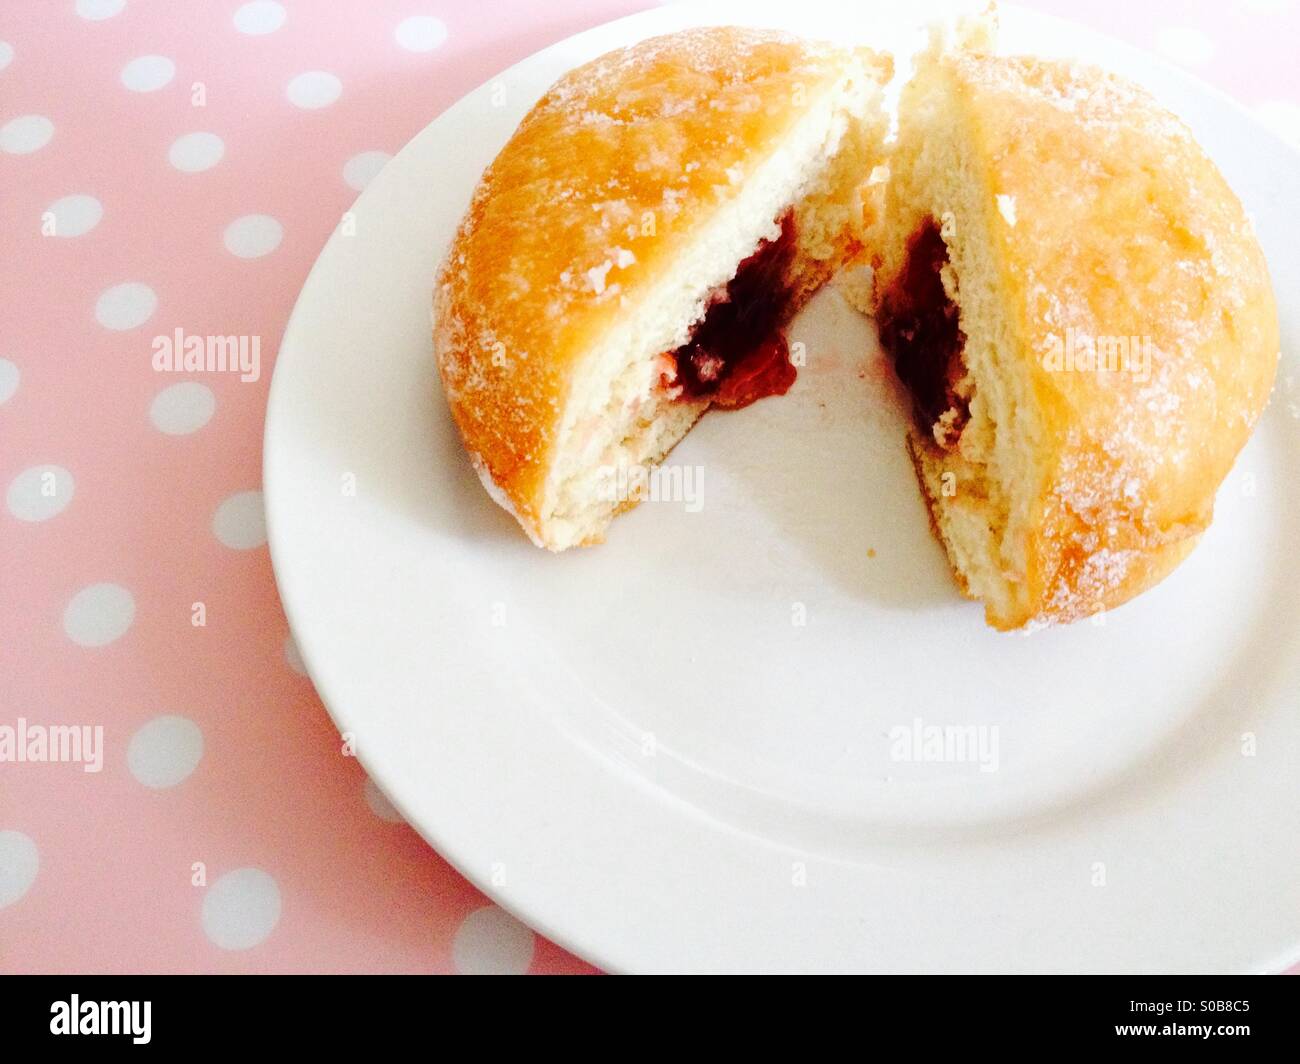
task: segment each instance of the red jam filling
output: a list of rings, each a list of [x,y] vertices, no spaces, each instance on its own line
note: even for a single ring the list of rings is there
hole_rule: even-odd
[[[676,365],[675,380],[668,383],[681,387],[680,399],[710,399],[714,405],[726,408],[740,408],[766,396],[784,394],[794,382],[797,372],[790,362],[787,342],[782,332],[790,307],[792,294],[786,282],[796,251],[795,228],[792,211],[782,217],[779,237],[765,242],[741,263],[733,280],[713,298],[704,316],[685,345],[670,354]]]
[[[929,436],[933,425],[951,410],[957,413],[945,436],[955,442],[969,417],[968,401],[955,391],[966,372],[963,356],[965,337],[958,325],[958,309],[945,292],[940,274],[949,257],[939,226],[930,218],[910,239],[906,264],[882,300],[878,321],[881,343],[892,359],[898,377],[911,394],[918,426]]]

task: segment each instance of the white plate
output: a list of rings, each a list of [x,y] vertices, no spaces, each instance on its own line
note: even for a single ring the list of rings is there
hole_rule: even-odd
[[[279,587],[305,661],[339,729],[357,736],[360,760],[416,828],[479,887],[551,938],[609,970],[1271,970],[1287,965],[1300,942],[1300,713],[1300,636],[1295,595],[1300,582],[1300,397],[1283,385],[1221,491],[1214,526],[1189,561],[1161,586],[1103,620],[1026,636],[994,634],[954,591],[903,451],[903,417],[868,328],[829,290],[792,327],[810,359],[790,397],[707,417],[673,456],[674,465],[703,471],[703,509],[649,503],[617,521],[605,546],[555,557],[537,550],[483,492],[465,457],[436,386],[429,336],[429,282],[477,178],[533,101],[564,71],[608,49],[688,25],[740,21],[906,49],[920,12],[885,1],[826,11],[806,4],[658,9],[589,31],[538,53],[464,99],[419,134],[376,178],[354,208],[355,232],[332,237],[303,290],[279,353],[268,414],[264,472],[271,545]],[[1289,347],[1300,329],[1291,295],[1300,285],[1299,158],[1216,92],[1143,54],[1069,24],[1006,8],[1003,50],[1080,55],[1143,81],[1191,124],[1256,218],[1271,263]],[[997,762],[899,762],[896,731],[920,725],[972,727],[997,747]]]

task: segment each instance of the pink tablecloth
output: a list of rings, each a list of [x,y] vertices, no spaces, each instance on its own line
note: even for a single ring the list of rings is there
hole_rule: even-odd
[[[273,588],[259,493],[263,412],[277,345],[305,274],[343,211],[390,154],[468,89],[549,42],[647,5],[644,0],[567,0],[545,4],[435,0],[7,0],[0,13],[0,474],[0,726],[28,739],[54,724],[85,726],[81,763],[0,762],[0,968],[12,971],[590,971],[490,904],[403,824],[341,744],[303,673]],[[1300,35],[1296,2],[1065,4],[1039,3],[1192,66],[1292,137],[1300,137],[1294,46]],[[156,339],[176,332],[257,338],[256,379],[160,371]]]

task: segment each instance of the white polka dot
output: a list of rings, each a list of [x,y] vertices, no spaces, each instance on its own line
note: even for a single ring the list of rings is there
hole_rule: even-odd
[[[0,70],[2,70],[10,65],[14,55],[14,51],[12,45],[4,41],[0,41]]]
[[[82,18],[87,20],[96,21],[107,19],[119,14],[125,8],[125,0],[77,0],[76,7],[77,14]]]
[[[250,35],[262,35],[271,33],[280,28],[286,20],[286,12],[282,4],[269,0],[255,0],[240,6],[233,15],[233,22],[239,32]]]
[[[134,599],[128,589],[112,583],[99,583],[84,588],[72,597],[64,611],[63,626],[66,634],[77,644],[86,647],[99,647],[111,643],[123,635],[131,626],[135,611]]]
[[[223,545],[235,549],[252,549],[260,546],[266,542],[265,518],[262,492],[257,490],[238,492],[224,500],[218,507],[213,518],[212,526],[215,536]]]
[[[391,158],[390,154],[380,151],[366,151],[353,156],[343,167],[343,178],[346,184],[358,191],[363,190]]]
[[[1201,66],[1212,58],[1215,50],[1213,42],[1205,32],[1191,27],[1175,27],[1160,30],[1157,36],[1157,46],[1164,55],[1177,62],[1190,66]]]
[[[282,905],[278,885],[271,875],[257,868],[240,868],[222,875],[208,888],[203,899],[201,919],[203,930],[209,940],[219,947],[228,950],[243,950],[257,945],[267,938],[279,922]]]
[[[1258,117],[1279,135],[1300,147],[1300,104],[1287,100],[1269,100],[1258,105],[1255,110]]]
[[[227,226],[223,238],[227,250],[241,258],[256,258],[264,256],[275,250],[282,240],[283,230],[279,222],[272,217],[265,215],[248,215],[238,218]]]
[[[381,790],[372,779],[367,778],[363,788],[364,797],[367,804],[376,817],[390,823],[403,823],[404,819]]]
[[[288,98],[295,106],[306,109],[318,109],[328,106],[337,100],[341,92],[341,81],[331,73],[319,71],[310,71],[296,76],[289,82],[286,92]]]
[[[39,855],[34,842],[29,836],[14,830],[2,830],[0,834],[0,910],[20,900],[29,890],[36,878],[39,867]]]
[[[308,676],[307,670],[294,636],[290,632],[285,638],[283,650],[286,661],[292,670],[302,676]]]
[[[204,748],[202,732],[193,721],[177,715],[164,715],[151,720],[136,731],[128,744],[127,763],[132,776],[143,785],[156,789],[170,788],[182,782],[192,774],[202,757]]]
[[[456,969],[463,974],[524,974],[532,962],[535,945],[534,932],[494,904],[474,911],[465,919],[455,933],[453,944],[453,958]]]
[[[183,172],[201,172],[214,166],[223,158],[225,149],[224,141],[214,133],[206,132],[192,132],[182,136],[172,143],[168,153],[169,161],[174,168]]]
[[[185,435],[195,432],[206,425],[214,413],[216,403],[214,394],[208,386],[194,381],[184,381],[166,387],[155,396],[150,409],[150,418],[154,426],[167,435]]]
[[[75,488],[73,477],[68,470],[56,465],[39,465],[27,469],[18,474],[10,483],[6,495],[7,506],[10,513],[21,520],[29,522],[44,521],[62,512],[71,502]]]
[[[0,404],[7,402],[16,392],[20,382],[21,372],[15,363],[7,359],[0,359]]]
[[[412,16],[405,19],[396,27],[394,35],[398,44],[404,49],[414,52],[426,52],[434,50],[447,39],[447,29],[444,23],[435,16],[424,16]]]
[[[74,194],[61,198],[50,205],[42,215],[42,232],[55,237],[75,237],[83,235],[93,229],[103,217],[103,206],[96,197],[85,194]]]
[[[130,90],[136,92],[153,92],[170,83],[175,74],[175,65],[171,59],[158,55],[145,55],[133,59],[123,67],[120,76],[123,85]]]
[[[25,115],[11,120],[0,127],[0,150],[10,154],[27,154],[37,151],[48,143],[54,132],[53,123],[46,117],[39,115]]]
[[[106,289],[98,298],[95,309],[96,320],[104,327],[115,330],[125,330],[135,328],[147,321],[153,314],[157,306],[157,296],[148,285],[138,282],[127,282]]]

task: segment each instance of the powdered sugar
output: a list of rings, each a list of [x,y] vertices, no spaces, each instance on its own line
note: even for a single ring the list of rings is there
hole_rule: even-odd
[[[585,271],[584,276],[593,291],[598,295],[604,292],[606,287],[605,279],[609,271],[613,266],[613,262],[607,259],[599,265]]]

